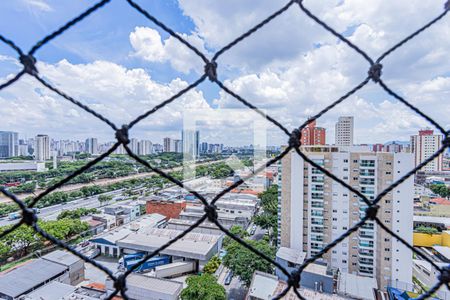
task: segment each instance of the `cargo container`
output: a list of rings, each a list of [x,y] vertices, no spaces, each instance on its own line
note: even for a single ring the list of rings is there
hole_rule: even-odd
[[[154,268],[158,266],[164,265],[170,263],[170,256],[165,255],[153,257],[142,263],[136,270],[135,268],[134,272],[142,272],[149,271]],[[135,254],[125,255],[123,261],[124,267],[128,270],[129,270],[135,265],[141,262],[141,260],[145,257],[145,253],[137,253]]]
[[[175,277],[194,272],[196,267],[196,265],[195,261],[187,261],[183,262],[176,262],[156,267],[155,270],[155,276],[159,278],[170,278]]]

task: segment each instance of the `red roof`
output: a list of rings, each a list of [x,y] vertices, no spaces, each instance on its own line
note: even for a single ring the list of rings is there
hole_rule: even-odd
[[[438,205],[450,205],[450,200],[443,198],[432,198],[434,199],[430,199],[430,202],[435,204]]]

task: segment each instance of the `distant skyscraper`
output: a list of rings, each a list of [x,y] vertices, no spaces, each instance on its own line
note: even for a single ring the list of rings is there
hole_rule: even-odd
[[[171,138],[167,137],[163,139],[163,142],[164,152],[174,152],[173,142]]]
[[[0,158],[7,158],[9,157],[18,156],[19,152],[18,135],[19,134],[15,132],[5,131],[0,131]]]
[[[188,130],[184,130],[183,132],[182,130],[182,135],[183,153],[189,155],[190,158],[197,158],[199,155],[199,145],[200,135],[199,131]]]
[[[208,151],[208,143],[206,142],[202,142],[200,146],[200,153],[207,153]]]
[[[36,138],[35,153],[34,152],[35,158],[36,160],[41,161],[49,160],[50,158],[50,140],[48,135],[37,134]]]
[[[158,153],[163,152],[163,145],[159,144],[155,143],[157,144],[153,144],[153,151],[154,153]]]
[[[302,129],[302,133],[301,144],[304,145],[325,145],[326,137],[326,129],[322,127],[316,127],[316,120],[312,120],[314,121],[309,122],[306,127]]]
[[[138,152],[136,152],[140,155],[148,155],[153,153],[153,149],[151,141],[147,140],[141,140],[138,144]]]
[[[442,146],[443,135],[434,135],[433,130],[429,129],[424,130],[420,130],[418,135],[411,136],[411,150],[414,154],[415,160],[415,166],[420,164],[431,156]],[[443,155],[441,154],[436,158],[425,166],[422,170],[427,171],[442,171],[443,167]]]
[[[343,117],[339,117],[337,124],[336,122],[335,131],[335,142],[336,146],[351,146],[353,145],[353,141],[354,121],[353,116],[341,116]]]
[[[98,154],[98,143],[97,138],[87,138],[85,142],[85,151],[90,154]]]
[[[178,153],[182,153],[183,150],[182,145],[182,141],[178,139],[174,140],[173,139],[174,145],[174,151]]]
[[[135,138],[131,138],[130,141],[129,147],[131,151],[135,154],[138,154],[138,140]]]

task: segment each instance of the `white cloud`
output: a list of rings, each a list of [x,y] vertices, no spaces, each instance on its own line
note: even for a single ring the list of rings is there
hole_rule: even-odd
[[[44,12],[48,12],[53,11],[53,8],[44,0],[22,0],[28,7],[39,10]]]
[[[98,61],[88,64],[72,64],[64,59],[56,64],[37,63],[41,76],[69,95],[89,106],[114,122],[118,126],[129,122],[136,117],[186,87],[188,83],[180,79],[175,79],[166,84],[154,82],[143,69],[127,69],[114,63],[103,61]],[[32,132],[46,132],[64,135],[66,130],[77,133],[84,132],[83,136],[92,135],[108,136],[113,137],[108,127],[94,117],[40,85],[37,81],[28,76],[24,77],[0,93],[0,111],[3,127],[16,130],[23,133]],[[144,120],[138,127],[141,134],[151,135],[150,131],[169,130],[181,130],[182,113],[184,108],[204,108],[209,107],[200,91],[192,91]]]
[[[147,27],[136,27],[134,31],[130,33],[130,43],[135,51],[134,55],[138,56],[148,61],[161,63],[165,62],[169,62],[174,69],[184,73],[188,73],[192,70],[196,70],[197,73],[202,72],[203,66],[202,60],[192,51],[176,39],[171,36],[163,41],[158,31]],[[203,42],[198,36],[194,34],[192,35],[180,34],[183,38],[203,52],[206,53]]]

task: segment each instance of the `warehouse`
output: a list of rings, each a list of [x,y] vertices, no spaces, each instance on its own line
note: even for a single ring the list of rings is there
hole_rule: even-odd
[[[187,234],[182,238],[161,251],[160,254],[172,256],[172,260],[187,259],[196,260],[198,264],[197,268],[202,269],[203,265],[214,255],[218,252],[221,246],[222,236],[192,232]],[[144,233],[133,233],[118,241],[117,244],[123,253],[145,252],[150,253],[165,244],[179,236],[183,231],[177,230],[153,228]]]
[[[42,259],[38,259],[32,260],[24,264],[9,271],[5,272],[0,275],[0,298],[9,300],[18,299],[20,296],[28,293],[51,281],[55,280],[67,283],[69,276],[67,268],[63,265]]]
[[[126,295],[131,299],[163,300],[175,300],[179,299],[181,292],[183,288],[183,284],[175,281],[145,276],[132,273],[126,277],[127,288]],[[115,291],[114,284],[112,280],[108,278],[105,283],[108,295]]]

